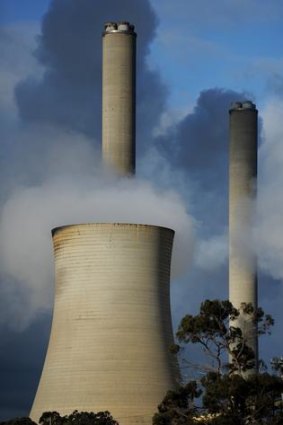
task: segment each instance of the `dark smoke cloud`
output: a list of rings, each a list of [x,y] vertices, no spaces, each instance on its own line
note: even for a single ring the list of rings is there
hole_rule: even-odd
[[[35,55],[38,60],[45,68],[44,76],[38,80],[34,78],[29,78],[19,83],[16,89],[16,97],[21,117],[25,122],[42,122],[46,124],[59,125],[82,133],[93,138],[100,139],[101,127],[101,36],[104,22],[114,20],[127,20],[134,23],[138,32],[137,67],[138,71],[137,80],[138,147],[145,143],[149,143],[152,129],[164,107],[166,91],[158,75],[147,67],[146,59],[150,43],[154,37],[157,20],[148,0],[134,2],[130,0],[106,0],[98,3],[92,0],[53,0],[48,11],[43,19],[42,29]]]
[[[201,91],[193,111],[189,113],[163,136],[159,138],[158,143],[159,148],[165,157],[171,162],[173,167],[183,172],[189,186],[193,186],[190,211],[202,224],[202,229],[205,234],[222,231],[223,225],[227,227],[228,209],[227,201],[228,189],[228,154],[229,136],[228,132],[229,122],[229,108],[232,102],[251,97],[245,93],[239,93],[234,91],[217,88]]]
[[[228,112],[231,102],[248,97],[243,93],[238,93],[233,91],[215,88],[207,90],[201,92],[198,98],[195,106],[193,112],[188,114],[177,126],[174,130],[174,134],[173,139],[169,145],[169,153],[176,166],[184,169],[193,179],[198,181],[202,188],[208,190],[217,190],[219,183],[223,182],[223,172],[226,175],[228,152],[228,127],[229,123]]]
[[[0,332],[1,336],[0,347],[1,382],[0,397],[0,420],[4,420],[9,418],[27,416],[37,387],[45,354],[46,344],[50,330],[50,319],[42,316],[23,332],[7,332],[4,326],[0,326]]]

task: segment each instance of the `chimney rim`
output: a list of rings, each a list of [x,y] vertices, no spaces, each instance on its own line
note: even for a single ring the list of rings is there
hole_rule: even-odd
[[[131,35],[135,36],[137,35],[135,31],[135,26],[128,21],[119,21],[117,22],[113,21],[109,21],[104,23],[104,30],[102,34],[104,36],[110,34],[114,34],[118,33]],[[120,27],[126,27],[124,28],[118,28]]]
[[[250,100],[246,99],[246,100],[239,101],[235,101],[231,103],[229,110],[230,113],[234,111],[246,111],[248,110],[257,111],[256,104],[254,103]]]

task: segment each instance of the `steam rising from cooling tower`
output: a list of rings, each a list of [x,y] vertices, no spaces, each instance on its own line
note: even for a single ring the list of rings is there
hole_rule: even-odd
[[[252,243],[252,225],[254,221],[254,201],[256,189],[257,165],[257,110],[254,104],[248,100],[244,102],[237,102],[233,104],[230,110],[230,149],[229,172],[229,299],[236,308],[240,307],[242,303],[251,303],[256,309],[257,305],[257,287],[256,260]],[[237,325],[241,327],[243,333],[247,340],[249,345],[253,350],[257,359],[258,346],[255,326],[251,320],[245,320],[244,314],[238,321]]]
[[[170,308],[170,266],[174,232],[167,228],[149,225],[119,223],[67,225],[53,230],[53,240],[56,278],[54,311],[49,346],[40,382],[30,416],[37,420],[44,411],[57,411],[62,414],[68,414],[74,410],[85,411],[109,410],[121,425],[145,424],[150,425],[158,404],[168,389],[174,387],[178,372],[174,357],[169,352],[169,347],[173,342]],[[103,159],[118,175],[127,176],[135,172],[135,35],[133,25],[122,23],[106,23],[103,35]]]

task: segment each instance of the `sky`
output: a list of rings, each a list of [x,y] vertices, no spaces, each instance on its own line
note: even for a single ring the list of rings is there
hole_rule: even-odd
[[[37,386],[47,345],[51,322],[54,278],[50,229],[58,225],[91,221],[125,221],[164,225],[176,229],[173,258],[171,299],[174,327],[185,313],[196,313],[200,302],[208,298],[226,299],[228,295],[227,270],[228,109],[232,101],[250,98],[257,105],[259,112],[258,192],[257,209],[253,232],[259,272],[259,304],[276,318],[272,336],[264,337],[260,345],[260,356],[267,361],[283,354],[281,333],[283,284],[283,196],[283,131],[282,127],[283,93],[283,5],[281,0],[197,0],[103,0],[0,0],[0,141],[0,333],[0,420],[28,414]],[[137,175],[134,181],[119,179],[105,171],[100,160],[101,120],[101,35],[104,21],[128,20],[135,24],[138,35],[137,60]]]

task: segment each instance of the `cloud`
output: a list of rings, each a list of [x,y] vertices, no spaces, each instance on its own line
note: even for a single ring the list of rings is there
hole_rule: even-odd
[[[227,228],[228,210],[228,156],[229,136],[228,132],[229,120],[229,107],[233,101],[246,98],[247,94],[218,88],[205,90],[200,93],[195,106],[182,120],[168,130],[167,134],[158,137],[158,147],[163,156],[170,162],[173,169],[183,176],[183,182],[187,181],[186,186],[190,201],[190,212],[198,219],[200,236],[206,238],[223,235],[223,226]],[[183,185],[178,185],[182,190]]]
[[[209,178],[211,181],[211,170],[219,170],[218,164],[227,163],[227,159],[228,147],[228,140],[229,108],[232,102],[241,98],[246,98],[245,94],[232,91],[215,88],[201,92],[198,98],[193,112],[185,117],[178,127],[176,137],[177,146],[174,149],[175,156],[178,166],[184,167],[191,173],[199,173],[200,176],[207,178],[207,174],[210,174]]]
[[[40,75],[42,70],[40,66],[31,54],[31,49],[35,47],[35,42],[34,38],[39,29],[38,25],[32,24],[10,25],[0,27],[0,47],[1,51],[0,64],[0,94],[0,112],[1,126],[8,125],[12,116],[17,116],[17,108],[14,97],[14,86],[25,74]]]
[[[42,366],[46,352],[46,342],[48,338],[50,330],[50,321],[46,319],[46,316],[41,316],[26,329],[19,332],[11,330],[7,331],[7,325],[1,326],[0,324],[1,338],[0,362],[1,368],[1,379],[2,385],[0,391],[0,416],[1,420],[7,420],[13,417],[24,417],[28,416],[32,400],[36,391],[40,376]],[[20,307],[25,310],[25,304]]]
[[[227,234],[213,236],[209,239],[204,239],[199,241],[196,247],[194,257],[194,262],[195,266],[202,269],[206,271],[214,270],[226,264],[228,259],[228,239]]]

